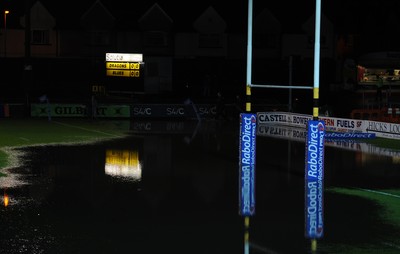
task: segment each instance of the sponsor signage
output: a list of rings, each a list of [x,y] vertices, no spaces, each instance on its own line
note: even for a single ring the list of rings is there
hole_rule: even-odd
[[[293,126],[300,127],[306,127],[307,122],[312,119],[312,115],[294,114],[286,112],[259,112],[258,114],[257,112],[258,123],[265,124],[273,124],[271,123],[277,124]]]
[[[99,105],[96,109],[96,117],[113,118],[129,118],[130,116],[130,106],[128,105]]]
[[[87,110],[85,105],[77,104],[49,104],[51,105],[43,104],[31,104],[31,116],[38,117],[47,117],[49,116],[49,112],[47,111],[50,111],[50,116],[60,117],[83,117],[88,115],[86,114]]]
[[[378,137],[393,139],[400,139],[400,124],[396,123],[372,121],[366,120],[329,117],[319,117],[319,119],[324,121],[325,125],[325,130],[328,132],[355,133],[374,133]],[[272,124],[302,128],[306,128],[307,122],[312,119],[311,115],[298,114],[287,112],[257,112],[257,119],[259,124]]]
[[[282,112],[257,112],[258,123],[265,124],[277,124],[290,126],[297,127],[301,127],[306,128],[308,121],[313,119],[311,115],[298,114],[294,113]],[[363,131],[366,127],[367,122],[362,120],[349,119],[329,117],[318,117],[325,122],[325,127],[326,131],[339,132],[366,132]]]
[[[326,132],[325,134],[325,138],[328,139],[372,139],[376,137],[376,134],[374,133],[353,133],[335,132]]]
[[[321,116],[319,119],[325,121],[325,131],[329,132],[366,133],[374,133],[377,137],[393,139],[400,139],[400,124],[396,123],[383,122],[355,119],[351,119]],[[279,125],[306,128],[307,122],[312,119],[311,115],[298,114],[287,112],[257,112],[257,122],[260,124],[275,124]]]
[[[323,204],[323,194],[324,188],[323,184],[324,178],[324,146],[325,126],[324,121],[309,120],[307,127],[305,172],[305,236],[312,239],[322,238],[324,229]]]
[[[143,60],[143,54],[135,54],[117,53],[106,53],[106,61],[109,62],[142,62]]]
[[[187,115],[186,108],[184,105],[178,104],[135,104],[132,108],[132,113],[134,117],[169,117],[173,118],[180,117],[186,117]]]
[[[359,151],[366,154],[374,154],[392,157],[396,158],[400,158],[400,151],[393,149],[384,148],[375,146],[369,143],[366,143],[361,140],[359,143],[358,139],[348,138],[328,138],[330,133],[331,132],[325,132],[325,146],[333,147],[337,148],[355,151]],[[301,142],[305,142],[307,134],[306,129],[286,126],[282,126],[267,124],[257,124],[257,136],[266,136],[268,137],[284,139]],[[376,133],[360,133],[363,134],[367,134],[376,137]],[[341,134],[360,134],[358,133],[338,133]]]
[[[48,111],[50,110],[50,116],[59,117],[88,117],[86,105],[76,104],[31,104],[31,116],[36,117],[49,117]],[[113,118],[113,117],[118,118],[129,118],[131,114],[129,105],[99,105],[96,109],[96,117]]]
[[[240,156],[239,161],[239,168],[240,172],[239,177],[239,213],[244,216],[252,216],[255,212],[255,164],[256,142],[256,126],[257,118],[256,114],[242,113],[240,116],[240,129],[239,152]]]
[[[212,104],[198,104],[197,107],[198,112],[200,116],[205,117],[215,117],[217,114],[216,105]]]
[[[367,126],[366,131],[375,133],[380,137],[396,139],[400,139],[400,124],[396,123],[381,122],[373,121],[367,121]]]
[[[258,124],[257,127],[257,135],[260,136],[267,136],[275,138],[280,138],[292,140],[297,141],[305,142],[307,134],[307,131],[303,128],[298,128],[287,126],[282,126],[270,124]]]
[[[199,123],[192,121],[179,120],[167,121],[162,121],[142,120],[138,119],[132,123],[132,130],[136,133],[154,133],[159,134],[163,133],[172,134],[185,134],[193,136]]]
[[[215,105],[209,104],[198,104],[195,109],[192,105],[178,104],[134,104],[132,107],[132,115],[136,117],[141,117],[145,118],[152,117],[161,118],[165,117],[172,118],[182,118],[180,117],[189,118],[196,117],[196,114],[198,114],[203,118],[212,117],[216,115]]]

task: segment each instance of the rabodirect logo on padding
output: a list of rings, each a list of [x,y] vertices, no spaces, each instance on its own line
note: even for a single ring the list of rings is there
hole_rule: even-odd
[[[326,132],[325,134],[325,138],[332,139],[371,139],[376,137],[375,133],[350,133],[332,132]]]

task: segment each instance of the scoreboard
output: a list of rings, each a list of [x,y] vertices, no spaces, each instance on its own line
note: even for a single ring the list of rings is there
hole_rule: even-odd
[[[140,77],[141,68],[141,64],[143,63],[143,54],[135,54],[113,53],[106,53],[106,76],[128,77],[132,77],[136,78]]]

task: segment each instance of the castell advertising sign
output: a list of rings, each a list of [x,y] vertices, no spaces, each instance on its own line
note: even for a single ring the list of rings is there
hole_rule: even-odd
[[[239,178],[239,213],[243,216],[252,216],[255,212],[255,163],[256,141],[256,126],[257,118],[256,114],[242,113],[240,116],[240,139],[239,152],[240,156],[239,161],[239,171],[240,169]]]
[[[317,239],[322,237],[324,229],[323,202],[323,194],[324,188],[323,184],[324,180],[324,146],[325,126],[323,121],[309,120],[307,127],[306,154],[305,171],[305,226],[305,236],[311,239]]]

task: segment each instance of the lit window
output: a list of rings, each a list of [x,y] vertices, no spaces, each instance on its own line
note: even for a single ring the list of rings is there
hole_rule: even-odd
[[[49,30],[33,30],[31,33],[31,43],[33,44],[42,45],[46,45],[50,43],[50,41]]]

